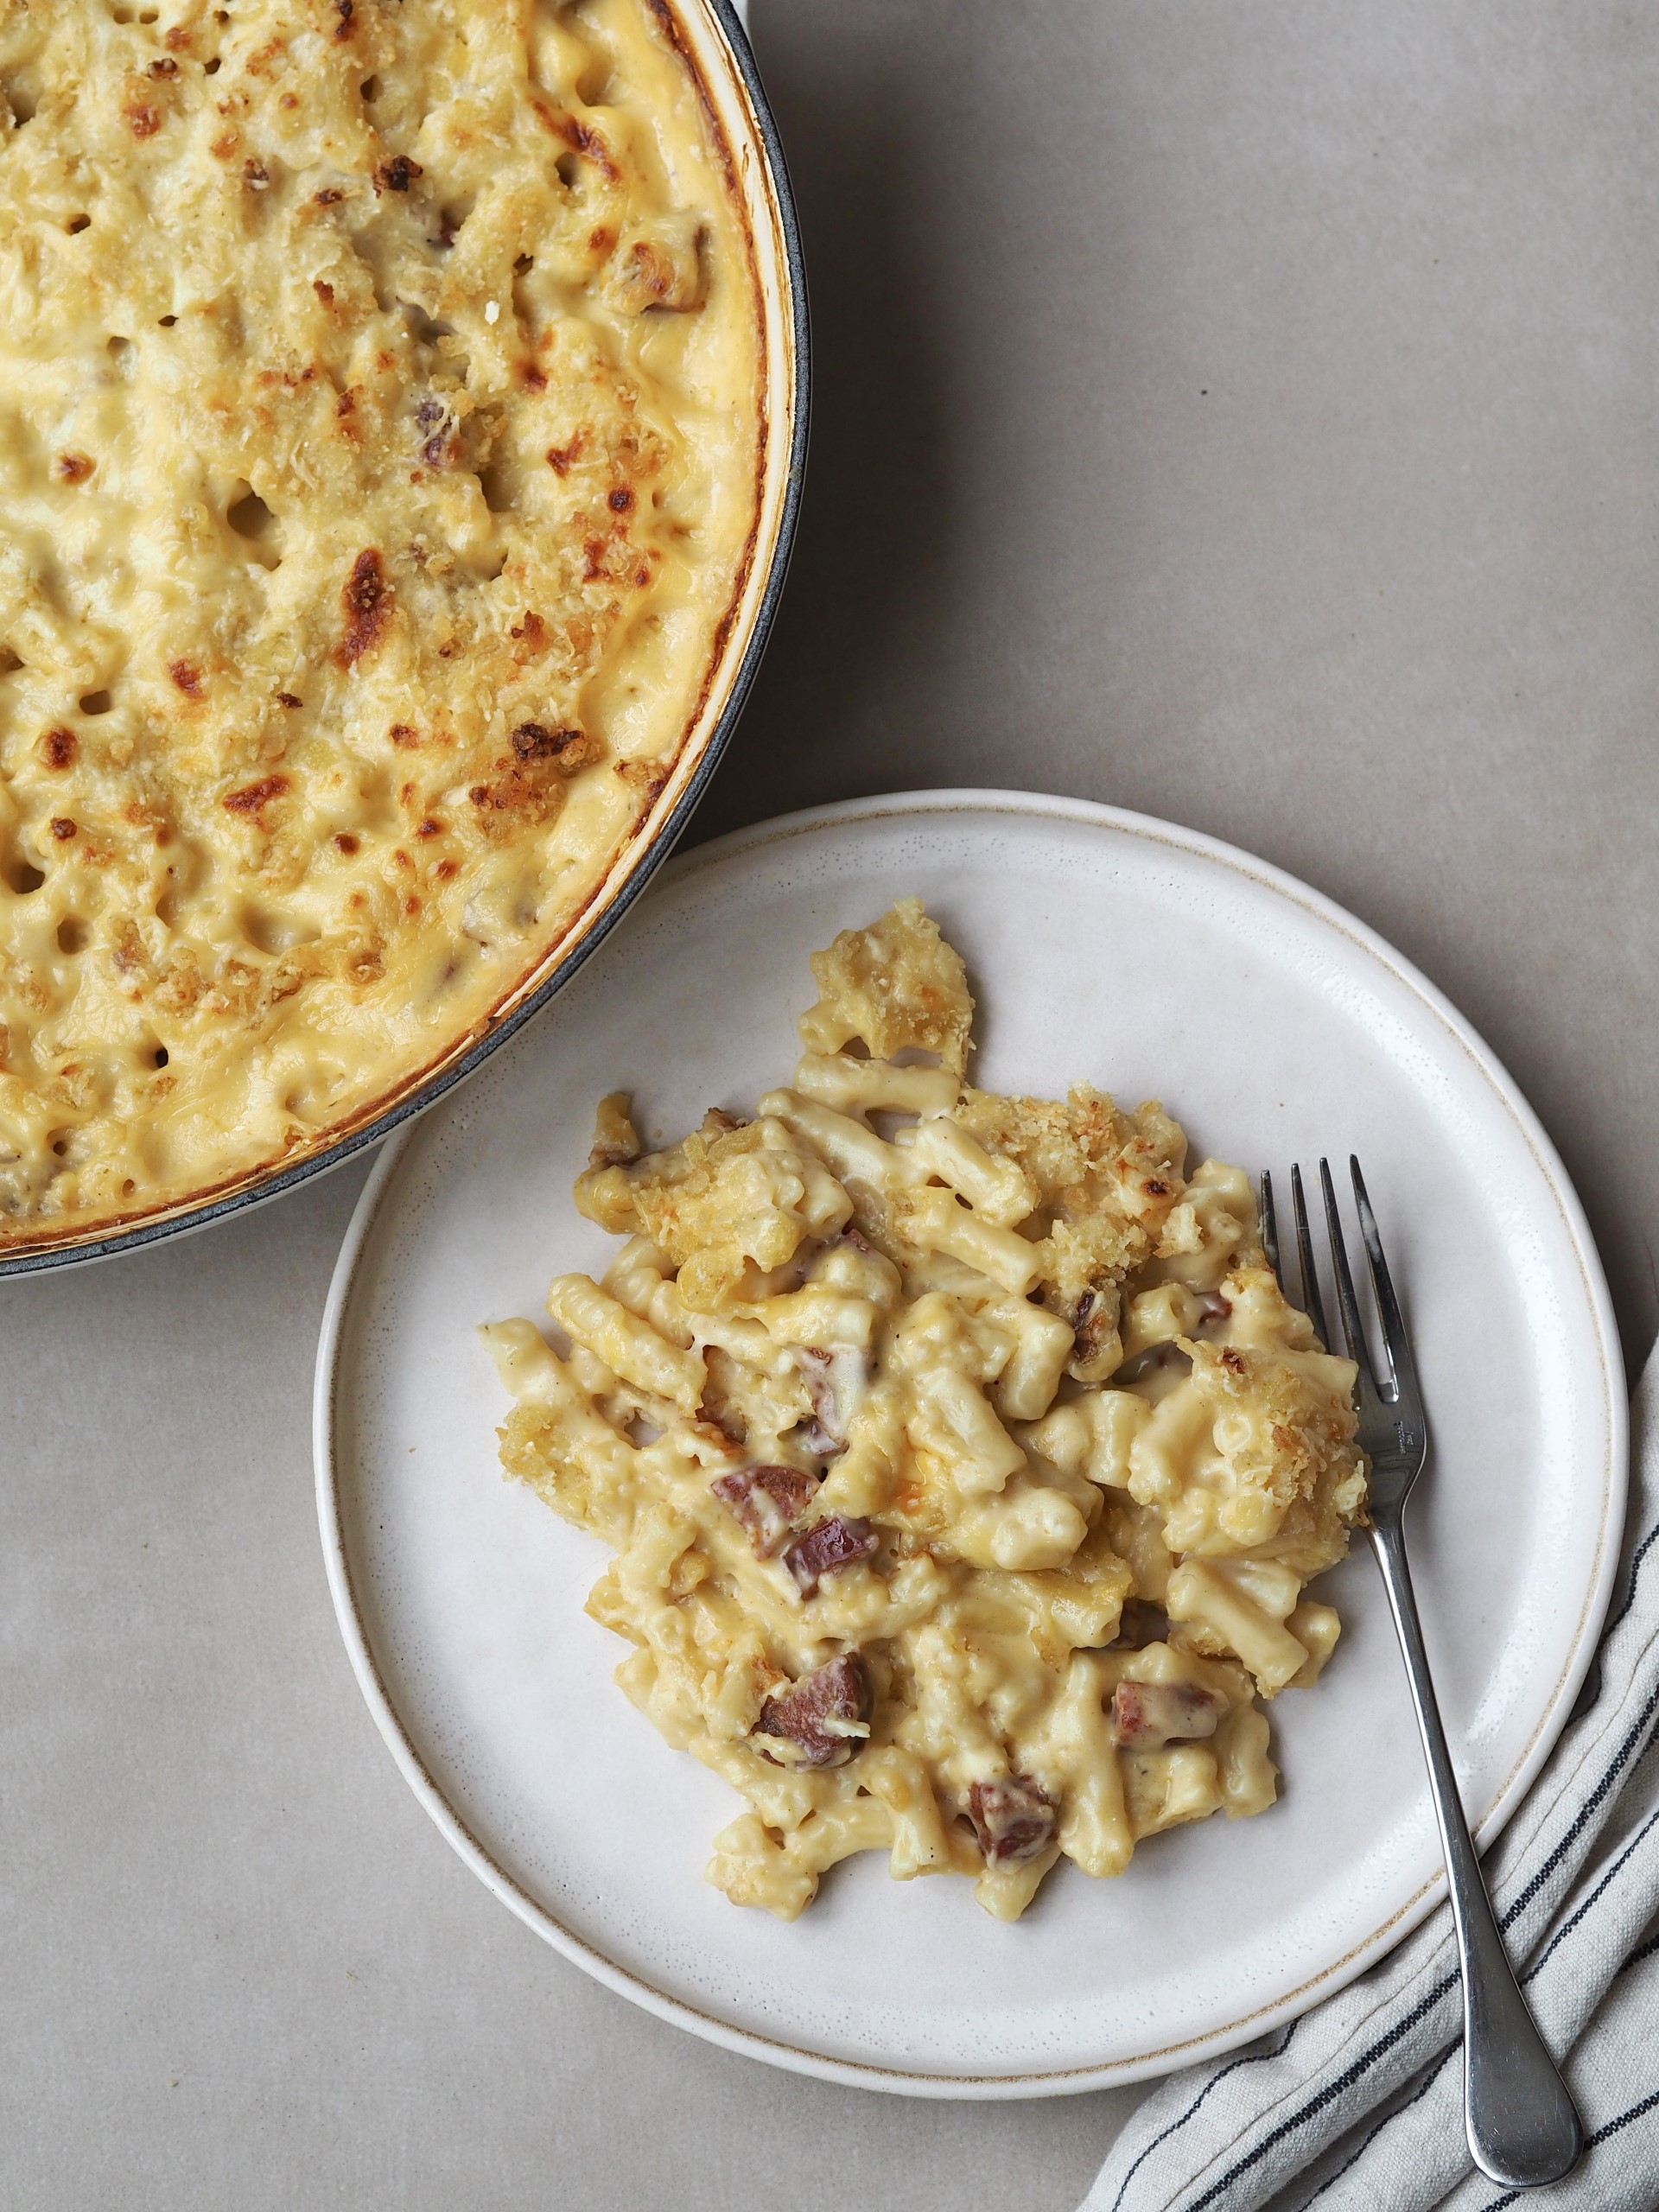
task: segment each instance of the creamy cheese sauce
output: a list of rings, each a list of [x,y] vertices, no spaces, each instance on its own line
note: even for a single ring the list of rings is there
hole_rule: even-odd
[[[752,258],[720,140],[663,12],[646,0],[165,0],[151,10],[60,0],[0,13],[0,1248],[134,1212],[307,1150],[478,1027],[586,905],[670,776],[698,704],[749,554],[756,508],[761,341]]]
[[[886,1848],[895,1877],[960,1870],[994,1915],[1015,1918],[1061,1855],[1095,1876],[1122,1872],[1139,1840],[1184,1821],[1261,1813],[1276,1795],[1262,1699],[1315,1681],[1338,1637],[1338,1617],[1303,1587],[1344,1554],[1365,1498],[1349,1361],[1327,1355],[1264,1263],[1249,1179],[1214,1160],[1185,1173],[1185,1138],[1155,1103],[1128,1113],[1084,1085],[1063,1103],[995,1096],[964,1082],[973,1010],[961,962],[913,900],[813,958],[822,997],[800,1024],[806,1055],[747,1122],[720,1112],[671,1151],[641,1156],[622,1096],[603,1103],[581,1210],[628,1240],[602,1281],[562,1274],[547,1299],[556,1342],[523,1319],[487,1331],[515,1407],[501,1433],[504,1465],[617,1552],[588,1610],[634,1646],[616,1679],[668,1738],[728,1779],[749,1808],[717,1838],[709,1878],[734,1899],[793,1918],[830,1865],[858,1849]]]

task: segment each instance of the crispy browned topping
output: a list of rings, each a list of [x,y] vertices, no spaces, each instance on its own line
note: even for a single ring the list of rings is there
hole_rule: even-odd
[[[617,181],[620,174],[612,159],[606,143],[597,130],[574,115],[567,114],[554,118],[538,102],[537,110],[543,120],[576,152],[592,161],[607,181]]]
[[[560,760],[572,747],[586,748],[592,743],[584,732],[575,728],[551,731],[538,723],[526,722],[513,729],[511,739],[513,753],[520,761]],[[594,757],[589,752],[584,758]]]
[[[382,639],[391,617],[391,588],[385,577],[380,554],[372,548],[359,553],[340,597],[347,618],[347,627],[333,654],[335,665],[348,670]]]
[[[377,190],[407,194],[412,181],[424,173],[422,165],[404,155],[399,155],[376,168],[373,173],[373,181]]]
[[[0,1102],[0,1241],[67,1238],[111,1208],[123,1216],[264,1166],[285,1125],[308,1152],[363,1105],[416,1079],[444,1035],[474,1033],[550,947],[603,907],[647,824],[609,764],[620,752],[676,763],[698,743],[757,524],[762,391],[775,384],[728,150],[692,65],[669,56],[642,1],[476,0],[438,14],[405,0],[180,0],[174,5],[37,0],[0,14],[22,172],[0,161],[0,232],[40,276],[0,312],[0,416],[40,505],[14,637],[0,633],[0,1014],[12,1040]],[[717,277],[689,376],[625,310],[585,241],[601,218],[621,239],[709,230]],[[181,992],[217,1045],[197,1052],[179,1021],[168,1101],[111,1048],[162,1002]],[[620,523],[606,496],[619,483],[638,494],[614,582],[582,582],[583,539]],[[329,1074],[289,1111],[289,1082],[263,1048],[278,1030],[327,1052]],[[54,1085],[71,1049],[103,1071],[62,1151]],[[537,458],[582,442],[579,493]],[[190,588],[133,547],[183,548]],[[112,959],[130,921],[143,958],[129,972]],[[575,116],[575,147],[531,109]],[[200,931],[200,906],[224,900],[226,926]],[[306,54],[305,25],[346,42]],[[599,740],[626,713],[624,743]]]
[[[226,794],[222,803],[227,810],[257,819],[264,805],[285,793],[289,788],[289,778],[276,772]]]

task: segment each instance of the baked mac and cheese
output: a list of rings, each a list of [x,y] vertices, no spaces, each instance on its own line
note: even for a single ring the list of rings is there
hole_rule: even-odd
[[[1263,1700],[1315,1681],[1337,1641],[1338,1617],[1304,1586],[1344,1554],[1366,1491],[1351,1403],[1353,1363],[1325,1352],[1265,1263],[1247,1177],[1211,1160],[1186,1173],[1184,1135],[1156,1103],[1127,1112],[1085,1084],[1061,1102],[983,1093],[965,1080],[973,1008],[961,959],[910,899],[813,958],[821,997],[799,1023],[805,1055],[747,1118],[718,1109],[672,1149],[642,1153],[622,1095],[603,1102],[580,1210],[626,1240],[602,1281],[563,1274],[548,1294],[555,1343],[523,1319],[486,1332],[516,1403],[501,1433],[504,1466],[617,1553],[587,1610],[634,1646],[617,1680],[666,1738],[728,1778],[748,1808],[716,1840],[709,1877],[734,1900],[795,1916],[830,1865],[860,1849],[885,1848],[896,1877],[963,1870],[995,1916],[1015,1918],[1062,1854],[1096,1876],[1122,1872],[1137,1841],[1184,1821],[1262,1812],[1276,1795]]]
[[[664,787],[697,713],[751,556],[760,449],[761,328],[752,250],[723,143],[664,0],[0,0],[0,1249],[197,1193],[321,1142],[475,1033],[580,915]]]

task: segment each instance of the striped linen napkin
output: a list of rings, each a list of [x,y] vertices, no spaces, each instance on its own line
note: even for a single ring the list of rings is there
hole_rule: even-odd
[[[1631,1489],[1622,1567],[1597,1663],[1555,1751],[1484,1866],[1501,1923],[1541,2029],[1565,2067],[1591,2145],[1579,2169],[1563,2183],[1524,2195],[1553,2212],[1653,2212],[1659,2204],[1659,1758],[1649,1758],[1659,1716],[1659,1351],[1651,1357],[1633,1404]],[[1173,2075],[1133,2115],[1080,2210],[1086,2212],[1496,2212],[1520,2197],[1473,2169],[1462,2129],[1460,1983],[1448,1907],[1443,1906],[1393,1954],[1353,1985],[1251,2047]]]

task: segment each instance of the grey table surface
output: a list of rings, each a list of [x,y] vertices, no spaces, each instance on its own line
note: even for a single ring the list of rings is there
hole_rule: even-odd
[[[1659,1080],[1656,544],[1659,13],[1595,0],[1378,0],[1350,8],[1243,0],[753,0],[754,32],[799,188],[811,275],[819,397],[809,499],[789,595],[761,683],[696,835],[832,797],[954,782],[1047,789],[1120,803],[1213,831],[1289,868],[1375,924],[1451,995],[1510,1065],[1562,1150],[1599,1236],[1632,1362],[1659,1321]],[[1136,2092],[1014,2104],[933,2105],[799,2081],[699,2044],[598,1988],[508,1916],[451,1854],[398,1778],[355,1688],[330,1615],[312,1511],[308,1406],[314,1344],[332,1262],[363,1176],[353,1168],[238,1224],[137,1258],[0,1288],[4,1480],[0,1488],[1,2201],[10,2207],[531,2206],[922,2212],[976,2202],[1058,2212],[1080,2195]]]

